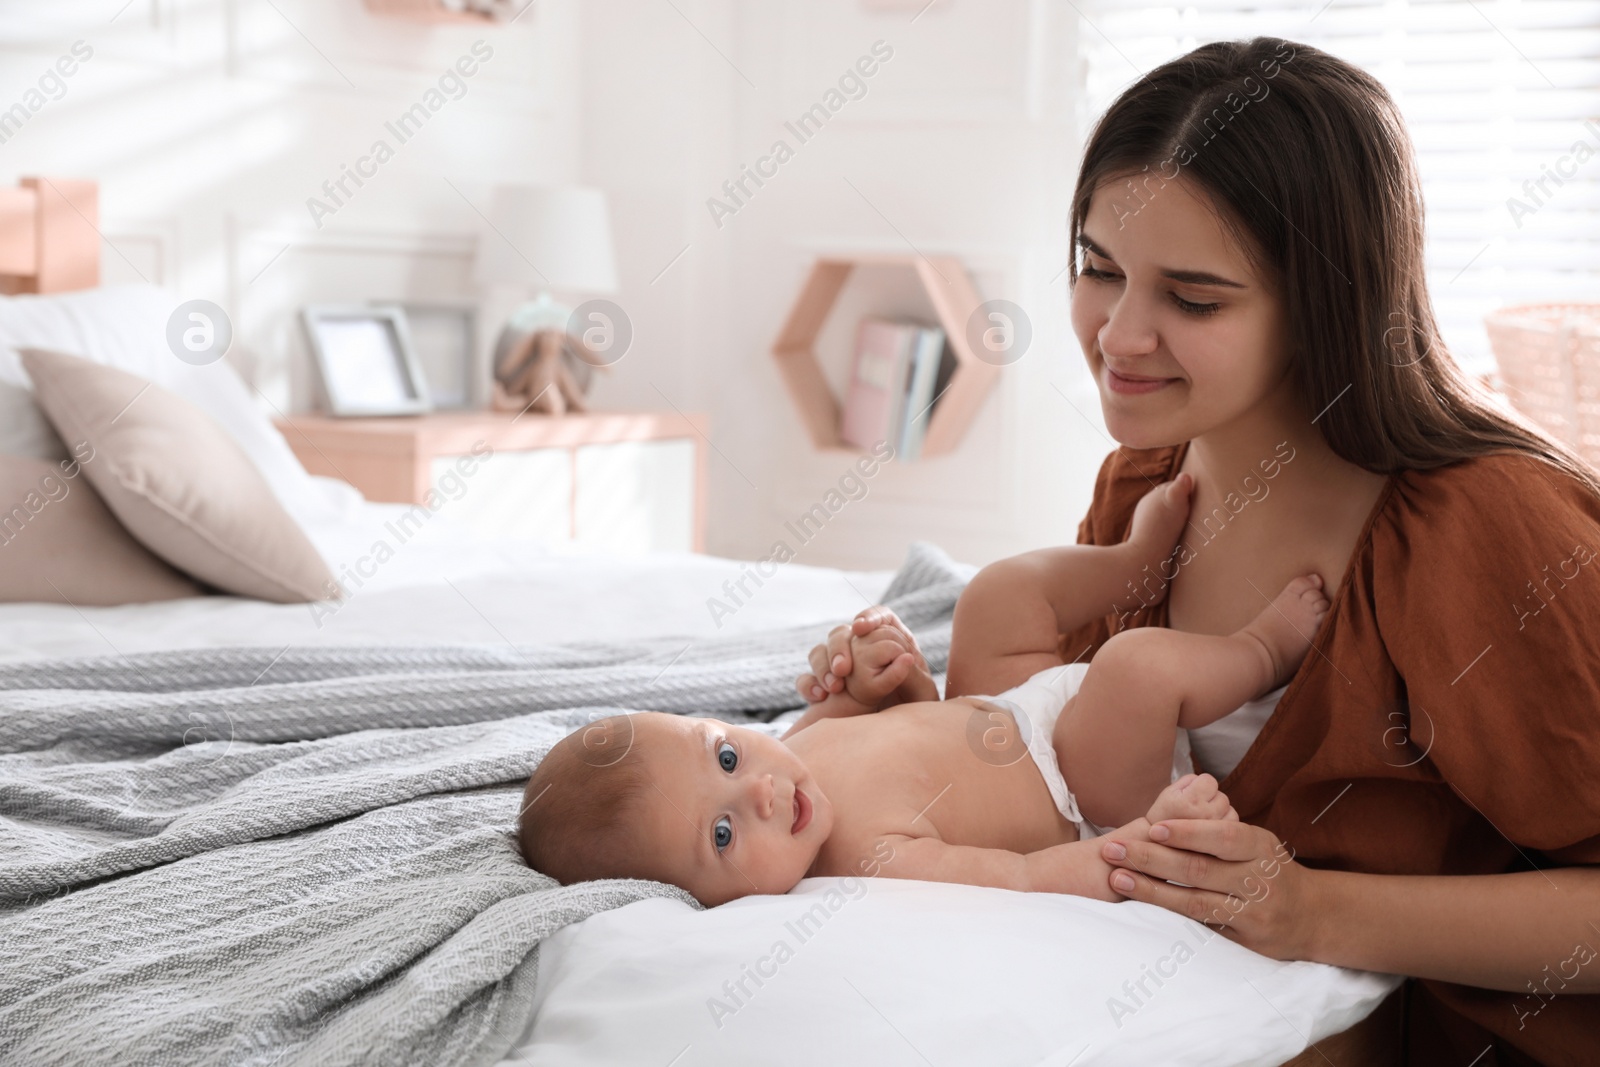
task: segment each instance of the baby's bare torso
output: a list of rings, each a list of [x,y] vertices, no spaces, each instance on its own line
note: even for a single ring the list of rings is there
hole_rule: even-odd
[[[899,705],[874,714],[822,720],[785,741],[801,757],[834,807],[835,826],[808,874],[815,876],[860,874],[883,836],[935,837],[949,844],[1029,853],[1077,839],[1077,828],[1060,814],[1033,759],[1014,739],[1011,745],[986,745],[984,731],[992,728],[991,711],[965,699]]]

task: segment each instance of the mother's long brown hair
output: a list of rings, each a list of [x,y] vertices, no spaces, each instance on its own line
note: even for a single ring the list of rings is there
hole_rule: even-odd
[[[1120,95],[1091,131],[1073,200],[1070,237],[1075,250],[1092,195],[1105,182],[1124,210],[1135,211],[1168,180],[1183,176],[1209,194],[1227,227],[1264,276],[1275,279],[1289,323],[1292,376],[1330,446],[1340,457],[1375,473],[1430,468],[1488,453],[1506,451],[1540,456],[1600,494],[1596,473],[1576,455],[1500,404],[1450,356],[1438,330],[1425,282],[1423,202],[1410,140],[1397,106],[1375,77],[1312,46],[1270,38],[1210,43],[1153,70]]]

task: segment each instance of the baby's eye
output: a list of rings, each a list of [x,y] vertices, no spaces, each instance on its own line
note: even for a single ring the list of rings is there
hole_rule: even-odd
[[[732,745],[724,741],[719,746],[717,750],[717,757],[719,764],[724,771],[731,773],[736,769],[738,762],[738,754]]]
[[[732,839],[731,819],[726,816],[722,816],[714,823],[713,832],[713,839],[716,850],[720,853],[726,849]]]

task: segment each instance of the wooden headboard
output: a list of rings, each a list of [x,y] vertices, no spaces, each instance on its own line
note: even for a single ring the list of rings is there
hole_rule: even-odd
[[[100,280],[100,235],[98,227],[98,186],[94,181],[43,177],[22,178],[18,188],[0,188],[0,293],[45,293],[97,287]]]

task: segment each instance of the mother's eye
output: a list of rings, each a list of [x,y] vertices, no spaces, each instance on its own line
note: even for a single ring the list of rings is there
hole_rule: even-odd
[[[1185,313],[1196,316],[1206,316],[1216,313],[1221,307],[1221,303],[1199,303],[1186,300],[1174,292],[1170,295],[1176,307]],[[1111,281],[1120,280],[1121,276],[1113,272],[1097,269],[1086,263],[1080,270],[1080,276],[1099,281]]]
[[[738,765],[738,752],[729,742],[723,741],[718,747],[716,755],[720,766],[725,772],[732,773]]]
[[[1173,299],[1180,310],[1192,315],[1203,316],[1216,313],[1221,307],[1221,303],[1199,303],[1188,301],[1174,293]]]

